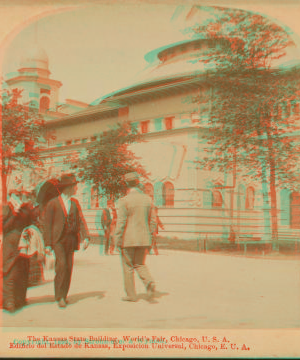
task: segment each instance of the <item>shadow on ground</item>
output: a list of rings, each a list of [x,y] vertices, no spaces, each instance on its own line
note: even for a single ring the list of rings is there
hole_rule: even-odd
[[[71,305],[83,300],[90,298],[96,297],[100,300],[105,297],[105,292],[98,291],[95,291],[91,292],[81,293],[70,295],[67,300],[68,300],[69,305]],[[54,303],[55,299],[53,295],[46,295],[46,296],[30,298],[27,303],[27,305],[32,305],[50,303]]]

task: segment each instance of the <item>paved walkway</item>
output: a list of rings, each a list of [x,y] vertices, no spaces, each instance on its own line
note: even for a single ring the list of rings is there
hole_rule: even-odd
[[[140,300],[136,303],[127,303],[120,300],[123,295],[123,281],[119,256],[101,256],[98,245],[91,245],[87,250],[76,253],[72,282],[69,294],[70,305],[65,309],[59,309],[54,301],[53,292],[53,282],[28,289],[29,306],[12,315],[4,311],[1,325],[9,327],[63,328],[105,328],[118,329],[122,328],[133,329],[141,328],[150,329],[236,329],[263,328],[300,328],[300,262],[294,259],[270,258],[250,258],[208,253],[196,253],[165,250],[161,250],[159,255],[148,256],[147,262],[152,273],[157,282],[157,291],[155,301],[151,303],[147,301],[142,283],[137,279],[136,284]]]

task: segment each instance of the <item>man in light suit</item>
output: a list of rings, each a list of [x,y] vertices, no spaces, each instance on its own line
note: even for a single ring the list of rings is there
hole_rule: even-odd
[[[87,228],[85,221],[82,214],[81,208],[77,200],[71,197],[77,192],[77,182],[76,177],[72,174],[66,174],[61,177],[59,186],[62,194],[49,201],[45,209],[44,224],[44,239],[47,253],[53,248],[56,257],[54,287],[55,285],[55,298],[60,308],[65,308],[67,304],[66,300],[70,285],[73,265],[74,250],[79,250],[80,244],[80,239],[84,239],[83,248],[86,249],[89,243]]]
[[[121,250],[121,255],[124,277],[124,285],[127,296],[121,299],[125,301],[137,301],[134,280],[134,269],[136,271],[146,287],[149,298],[153,297],[155,289],[155,284],[145,263],[147,253],[148,253],[152,243],[152,235],[156,227],[156,219],[152,204],[151,198],[138,188],[139,182],[137,173],[130,173],[125,175],[126,182],[129,189],[127,195],[119,200],[117,206],[117,221],[115,233],[115,240],[116,244]]]

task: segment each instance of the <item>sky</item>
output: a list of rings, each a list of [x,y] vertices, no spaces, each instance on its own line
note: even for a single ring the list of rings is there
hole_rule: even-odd
[[[177,6],[123,6],[105,5],[103,6],[95,6],[48,16],[31,25],[18,34],[7,49],[5,56],[2,70],[3,74],[16,71],[19,67],[21,57],[37,42],[47,53],[49,60],[49,67],[52,79],[61,81],[63,85],[60,91],[61,100],[68,98],[84,101],[89,103],[105,94],[130,84],[137,73],[143,70],[147,64],[143,56],[154,48],[178,41],[181,32],[174,31],[174,27],[170,24],[170,20]]]
[[[139,75],[147,65],[144,56],[148,52],[165,45],[187,39],[186,35],[182,35],[184,13],[183,6],[170,2],[164,2],[153,4],[142,2],[134,4],[128,3],[113,2],[109,4],[88,5],[79,9],[60,13],[47,16],[30,25],[16,35],[7,48],[4,57],[2,75],[18,70],[22,56],[36,43],[47,52],[49,60],[50,78],[61,81],[63,85],[60,90],[60,100],[73,99],[89,103],[109,93],[137,82]],[[253,6],[243,5],[244,8],[255,10],[272,17],[289,26],[300,37],[299,13],[300,7],[293,3],[284,6],[276,2],[272,4],[263,1]]]

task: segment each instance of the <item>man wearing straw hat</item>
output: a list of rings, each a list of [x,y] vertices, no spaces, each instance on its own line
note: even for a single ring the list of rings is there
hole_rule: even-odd
[[[72,272],[74,251],[79,250],[80,244],[80,239],[84,240],[82,248],[86,249],[89,243],[88,236],[87,227],[81,211],[81,207],[76,199],[71,197],[76,194],[77,188],[77,182],[76,177],[72,174],[63,174],[59,186],[61,193],[62,194],[49,201],[46,207],[44,219],[44,237],[46,249],[53,248],[56,260],[55,265],[55,277],[54,281],[55,291],[55,298],[60,308],[64,308],[67,304],[66,300],[70,285]]]
[[[135,302],[137,299],[134,281],[134,269],[144,283],[149,298],[153,297],[155,289],[155,284],[145,263],[146,257],[152,243],[152,235],[156,227],[156,220],[151,198],[138,188],[139,182],[137,173],[129,173],[124,176],[129,190],[127,195],[119,200],[117,206],[117,221],[115,233],[115,240],[116,244],[121,250],[121,255],[124,277],[124,285],[127,296],[121,300]]]

